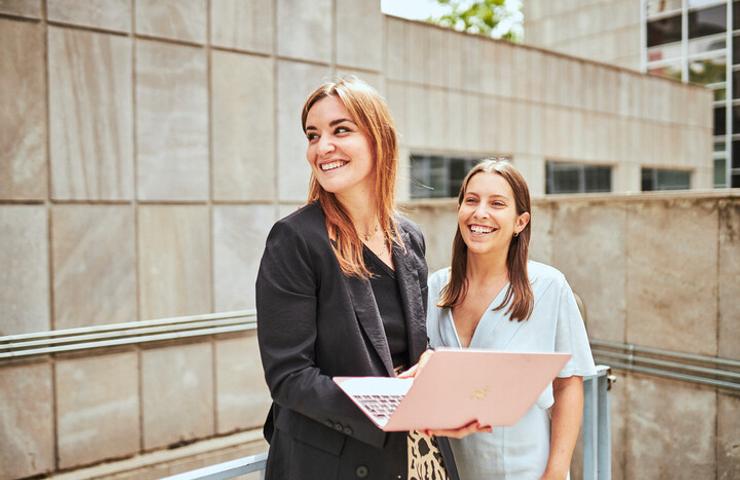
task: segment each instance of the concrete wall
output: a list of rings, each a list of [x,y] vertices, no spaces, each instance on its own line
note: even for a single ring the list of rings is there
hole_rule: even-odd
[[[544,192],[544,161],[550,159],[614,164],[617,191],[639,190],[640,165],[661,165],[692,169],[695,188],[711,186],[711,103],[705,90],[536,49],[477,37],[381,15],[377,0],[316,0],[309,10],[298,0],[190,0],[184,1],[108,0],[101,4],[75,0],[0,0],[0,335],[253,307],[253,285],[264,239],[272,223],[305,199],[309,169],[304,160],[305,141],[299,126],[299,110],[308,91],[330,75],[355,72],[385,93],[400,127],[404,169],[411,152],[465,153],[477,155],[510,154],[527,176],[535,193]],[[260,414],[234,404],[252,391],[243,372],[223,373],[218,358],[233,358],[227,364],[257,369],[252,339],[248,337],[97,353],[92,357],[71,355],[0,367],[0,476],[23,477],[127,455],[256,425]],[[408,197],[408,170],[403,171],[399,185],[401,199]],[[197,418],[178,421],[185,411],[201,412]]]
[[[588,314],[587,328],[591,338],[631,343],[676,351],[740,359],[740,282],[740,197],[735,193],[708,194],[663,194],[624,196],[572,196],[534,200],[531,258],[559,267],[585,304]],[[675,479],[717,478],[728,479],[740,476],[740,456],[736,450],[740,440],[740,397],[715,389],[682,382],[617,371],[618,381],[612,390],[613,467],[614,479],[668,478]],[[430,201],[409,206],[411,215],[426,232],[429,270],[448,266],[456,221],[456,205],[449,201]]]
[[[611,64],[634,70],[641,70],[641,51],[640,0],[574,0],[568,1],[528,0],[523,2],[523,7],[525,26],[525,43],[574,56]]]

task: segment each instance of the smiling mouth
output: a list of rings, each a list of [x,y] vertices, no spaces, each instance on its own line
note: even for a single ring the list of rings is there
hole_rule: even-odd
[[[319,165],[320,170],[321,170],[325,172],[335,170],[340,168],[344,166],[350,162],[339,160],[337,161],[329,162]]]
[[[471,232],[472,233],[478,235],[486,235],[491,233],[495,231],[494,227],[479,225],[474,225],[469,225],[468,227]]]

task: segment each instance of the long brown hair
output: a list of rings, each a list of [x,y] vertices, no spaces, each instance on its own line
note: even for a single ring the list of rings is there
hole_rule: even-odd
[[[303,107],[301,119],[303,131],[305,132],[307,115],[314,104],[320,100],[329,96],[334,96],[342,103],[349,113],[352,120],[368,138],[373,158],[375,162],[373,170],[374,180],[375,204],[380,229],[388,241],[402,245],[395,216],[395,187],[398,159],[398,146],[396,128],[385,101],[376,90],[353,75],[331,82],[324,83],[309,95]],[[318,201],[325,215],[329,236],[334,239],[332,247],[344,274],[366,278],[371,275],[363,260],[363,243],[348,214],[334,194],[323,189],[312,172],[309,189],[308,202]]]
[[[527,183],[519,171],[506,160],[486,159],[472,168],[463,181],[458,198],[458,209],[462,204],[468,184],[473,176],[482,172],[499,175],[505,179],[512,189],[515,203],[516,213],[520,215],[526,212],[530,213],[530,220],[522,231],[511,239],[506,261],[510,283],[503,301],[494,310],[500,310],[511,302],[506,312],[513,319],[520,321],[528,319],[533,311],[534,299],[527,272],[528,250],[531,233],[531,203]],[[442,308],[451,308],[463,301],[468,291],[467,268],[467,247],[464,242],[458,225],[453,242],[451,270],[448,284],[443,288],[438,306]]]

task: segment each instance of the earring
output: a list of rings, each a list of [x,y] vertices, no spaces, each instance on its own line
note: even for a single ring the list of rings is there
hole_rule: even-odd
[[[514,236],[514,238],[518,237],[519,236],[519,232],[515,232],[513,236]]]

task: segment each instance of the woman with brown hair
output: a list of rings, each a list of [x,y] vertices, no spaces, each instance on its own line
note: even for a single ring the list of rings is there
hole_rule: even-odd
[[[474,167],[464,179],[458,199],[458,224],[454,240],[451,267],[436,272],[429,278],[429,298],[427,326],[432,347],[469,348],[527,352],[566,352],[572,355],[568,363],[520,421],[511,427],[495,427],[489,432],[480,432],[450,440],[461,478],[468,480],[517,479],[566,479],[580,426],[583,406],[582,377],[594,374],[595,370],[585,329],[573,294],[563,275],[554,268],[528,259],[528,249],[531,232],[530,196],[526,182],[520,173],[507,161],[485,160]]]
[[[332,376],[392,376],[416,362],[427,346],[425,323],[427,280],[424,239],[417,226],[396,213],[394,195],[398,156],[396,131],[384,100],[374,89],[353,77],[321,85],[306,100],[300,121],[307,139],[307,158],[312,172],[307,205],[276,223],[268,236],[256,283],[258,336],[265,377],[274,401],[264,429],[270,447],[267,465],[267,480],[365,479],[438,479],[457,478],[452,461],[445,463],[431,439],[405,433],[385,433],[376,427],[333,382]]]

